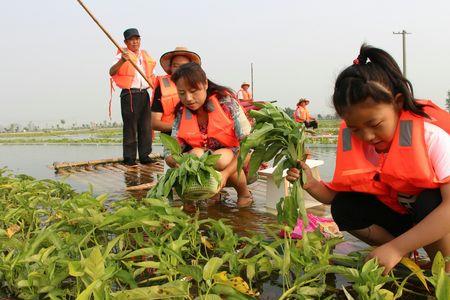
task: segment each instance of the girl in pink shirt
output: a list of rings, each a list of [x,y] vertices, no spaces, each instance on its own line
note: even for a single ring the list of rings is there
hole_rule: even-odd
[[[341,230],[347,231],[367,243],[376,247],[368,256],[377,258],[380,265],[385,267],[385,273],[389,272],[402,258],[418,248],[424,247],[431,259],[439,250],[445,257],[450,255],[450,115],[429,101],[419,101],[414,98],[411,84],[402,74],[399,67],[393,58],[383,50],[369,46],[363,45],[360,50],[360,54],[353,64],[340,73],[335,84],[333,103],[337,113],[345,122],[341,127],[338,145],[336,171],[332,182],[326,184],[313,178],[310,169],[302,162],[298,162],[307,178],[304,188],[316,199],[325,204],[330,204],[333,218]],[[294,168],[288,171],[287,179],[293,181],[299,179],[300,171]],[[445,267],[450,272],[450,262]]]

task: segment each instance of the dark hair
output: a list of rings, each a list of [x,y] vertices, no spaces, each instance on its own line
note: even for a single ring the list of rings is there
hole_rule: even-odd
[[[231,89],[217,84],[207,79],[206,74],[199,64],[194,62],[190,62],[181,66],[173,73],[171,77],[172,81],[176,83],[179,79],[184,79],[189,86],[197,88],[203,83],[208,82],[207,94],[207,98],[215,94],[220,98],[228,96],[236,98],[234,91]]]
[[[192,62],[191,58],[189,56],[181,54],[178,54],[171,56],[169,63],[169,66],[171,66],[174,58],[180,56],[187,58],[189,61],[190,62]]]
[[[297,106],[301,104],[302,102],[306,102],[309,100],[306,98],[300,98],[296,105]]]
[[[413,94],[413,89],[411,83],[403,75],[398,65],[390,54],[383,50],[364,44],[362,44],[358,58],[354,60],[353,64],[340,73],[336,81],[333,96],[333,104],[337,113],[342,117],[348,108],[355,104],[360,103],[371,97],[375,102],[392,103],[396,94],[400,93],[404,96],[403,109],[411,112],[417,115],[428,117],[423,110],[423,106],[415,101]]]

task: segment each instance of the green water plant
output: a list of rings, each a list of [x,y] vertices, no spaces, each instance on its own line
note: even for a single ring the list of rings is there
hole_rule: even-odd
[[[273,174],[275,181],[278,185],[281,183],[284,170],[291,167],[298,167],[298,160],[306,161],[306,155],[305,148],[306,131],[304,124],[296,122],[281,109],[269,103],[265,104],[254,104],[262,108],[258,111],[254,110],[250,111],[250,115],[254,118],[255,122],[251,132],[241,143],[238,164],[239,169],[243,168],[243,163],[248,154],[251,152],[249,175],[251,177],[255,174],[262,162],[270,162],[273,158],[273,163],[276,168]],[[279,222],[287,224],[292,228],[296,225],[299,215],[305,224],[308,222],[301,187],[301,182],[294,182],[290,188],[289,195],[280,199],[277,205],[278,218]]]
[[[297,241],[290,237],[290,227],[283,225],[273,225],[270,231],[270,238],[255,233],[245,237],[238,236],[224,220],[199,219],[198,215],[188,216],[180,208],[172,207],[166,200],[147,198],[138,201],[132,198],[109,203],[107,195],[94,195],[90,192],[77,193],[67,184],[51,180],[36,180],[28,175],[9,175],[5,169],[0,172],[0,296],[24,299],[234,299],[254,299],[262,296],[269,285],[281,289],[269,299],[333,299],[343,291],[329,282],[329,276],[344,275],[348,280],[347,294],[356,299],[388,299],[394,293],[394,300],[401,293],[385,286],[389,283],[396,283],[396,279],[382,275],[382,270],[374,261],[364,262],[363,255],[343,256],[333,252],[334,247],[342,238],[325,240],[318,231],[306,233],[306,238]],[[429,284],[435,288],[434,293],[438,299],[447,299],[449,278],[444,269],[444,257],[437,255],[430,275],[423,274]],[[281,228],[287,233],[284,238],[277,235]]]
[[[177,193],[181,199],[193,201],[205,200],[213,196],[218,193],[221,179],[221,174],[213,168],[221,155],[211,155],[206,152],[200,157],[187,153],[182,153],[181,147],[173,137],[161,133],[160,137],[164,147],[170,151],[171,155],[178,165],[176,168],[169,169],[164,175],[159,178],[157,185],[152,188],[148,193],[148,197],[159,198],[172,198],[173,188]]]
[[[437,252],[433,261],[431,272],[431,276],[427,277],[427,279],[432,285],[435,289],[436,298],[439,300],[450,299],[450,274],[445,273],[445,266],[446,260],[443,256],[441,252]],[[450,257],[446,259],[450,262]]]

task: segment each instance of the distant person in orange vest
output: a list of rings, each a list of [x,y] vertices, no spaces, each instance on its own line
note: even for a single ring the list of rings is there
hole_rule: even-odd
[[[183,152],[188,152],[200,156],[207,152],[221,155],[214,168],[222,173],[222,184],[226,183],[235,188],[238,196],[237,207],[246,207],[252,204],[253,198],[247,186],[246,176],[242,173],[239,177],[237,170],[237,155],[239,151],[240,141],[250,133],[251,127],[242,108],[238,102],[233,91],[228,88],[218,85],[208,80],[204,71],[197,63],[191,62],[182,66],[171,76],[176,85],[181,102],[177,109],[177,114],[172,131],[172,136],[177,139],[182,148]],[[169,155],[165,160],[170,167],[177,167],[176,161]]]
[[[250,91],[249,90],[250,84],[246,82],[244,82],[241,84],[241,88],[238,92],[237,95],[239,100],[242,101],[242,100],[244,101],[253,100],[253,97]]]
[[[302,162],[298,162],[307,178],[303,188],[320,202],[331,205],[331,213],[340,230],[347,231],[363,241],[375,247],[368,256],[368,260],[375,257],[386,274],[400,262],[402,258],[419,248],[424,248],[432,261],[439,250],[445,258],[450,256],[450,114],[429,100],[419,100],[414,98],[412,85],[404,75],[391,55],[383,50],[366,45],[362,45],[358,56],[353,63],[339,74],[334,87],[333,102],[336,112],[343,120],[339,131],[335,171],[332,182],[325,183],[314,178],[308,166]],[[300,179],[299,169],[291,168],[288,172],[287,180],[292,181]],[[447,260],[445,270],[450,273],[450,262]]]
[[[295,121],[300,123],[304,123],[306,128],[311,128],[316,129],[318,126],[317,121],[312,117],[311,116],[308,109],[307,110],[306,104],[307,106],[310,102],[309,100],[305,98],[301,98],[297,104],[297,107],[294,113],[294,119]]]
[[[250,84],[244,81],[241,85],[241,89],[238,91],[237,96],[239,102],[244,109],[245,112],[247,117],[251,123],[252,125],[254,121],[249,112],[253,109],[255,108],[253,104],[253,97],[250,91],[249,90]]]
[[[122,54],[118,53],[116,57],[116,62],[110,69],[109,73],[116,85],[122,89],[120,96],[121,100],[121,111],[123,123],[123,158],[126,165],[132,166],[136,165],[136,155],[138,149],[139,155],[139,162],[145,164],[155,162],[148,157],[152,150],[152,140],[150,98],[148,91],[149,87],[147,82],[132,65],[129,61],[133,60],[144,73],[149,80],[153,81],[153,71],[156,63],[152,57],[144,50],[140,50],[141,40],[138,30],[133,27],[124,31],[124,40],[126,48]]]
[[[201,65],[201,60],[200,56],[184,47],[176,47],[175,50],[163,54],[160,59],[160,63],[167,75],[156,77],[155,87],[153,96],[152,107],[152,128],[159,131],[170,135],[175,117],[175,109],[180,101],[175,83],[170,78],[173,73],[181,66],[190,62],[194,62]]]

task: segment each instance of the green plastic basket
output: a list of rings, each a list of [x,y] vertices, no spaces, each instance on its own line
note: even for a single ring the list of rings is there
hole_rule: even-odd
[[[179,194],[180,198],[184,201],[192,201],[194,202],[208,199],[212,197],[219,192],[220,182],[221,181],[217,181],[215,177],[211,174],[207,184],[202,186],[198,181],[194,178],[188,182],[184,190],[183,194]],[[220,173],[216,171],[220,177],[222,177]]]

